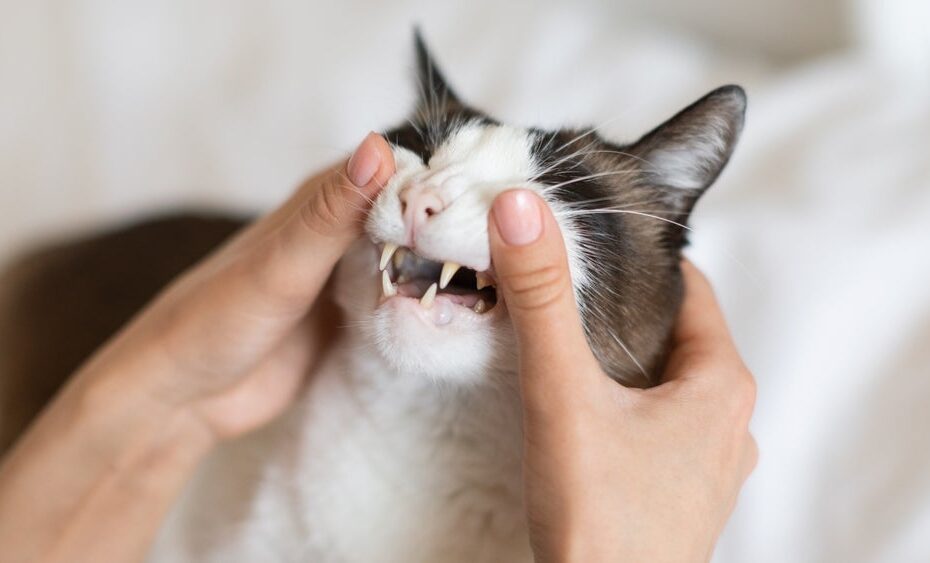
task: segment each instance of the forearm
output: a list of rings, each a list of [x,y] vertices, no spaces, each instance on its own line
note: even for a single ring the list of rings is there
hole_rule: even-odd
[[[106,378],[84,373],[75,378],[40,417],[0,466],[0,540],[7,561],[134,561],[142,558],[170,506],[213,442],[211,434],[190,413],[178,408],[168,409],[146,398],[145,394],[129,387],[132,378],[120,378],[126,382],[115,386]]]

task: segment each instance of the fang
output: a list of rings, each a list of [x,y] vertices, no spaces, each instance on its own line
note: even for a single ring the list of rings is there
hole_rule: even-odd
[[[384,271],[393,255],[398,248],[398,245],[391,243],[385,243],[380,260],[379,270]]]
[[[427,308],[431,308],[435,299],[437,291],[437,283],[432,283],[426,292],[421,298],[420,302],[421,306]]]
[[[397,293],[396,287],[394,285],[391,281],[388,273],[385,269],[382,272],[382,287],[383,293],[385,297],[394,297]]]
[[[452,262],[444,262],[440,276],[439,287],[443,289],[446,288],[454,275],[460,268],[460,265]]]

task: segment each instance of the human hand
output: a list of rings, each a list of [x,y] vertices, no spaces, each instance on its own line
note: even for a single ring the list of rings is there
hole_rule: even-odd
[[[109,403],[114,396],[146,394],[154,403],[168,409],[189,411],[214,436],[221,439],[247,432],[276,416],[291,402],[327,337],[332,336],[335,312],[324,303],[314,307],[336,262],[358,235],[367,206],[394,171],[393,153],[384,138],[371,133],[360,145],[351,159],[308,179],[285,204],[248,227],[208,259],[177,280],[80,371],[78,379],[98,395],[97,402]]]
[[[737,498],[738,491],[756,464],[757,449],[748,427],[755,400],[755,383],[735,348],[708,281],[690,262],[682,263],[686,293],[675,332],[673,348],[660,386],[645,390],[625,388],[605,375],[587,344],[574,299],[566,255],[559,228],[546,204],[530,191],[516,190],[503,193],[494,203],[489,222],[492,255],[499,286],[519,339],[520,381],[524,411],[524,461],[525,499],[532,545],[538,561],[625,561],[674,562],[707,561]]]
[[[253,430],[278,415],[293,401],[313,363],[318,360],[334,330],[333,309],[320,296],[335,264],[357,236],[369,203],[394,172],[393,153],[384,138],[370,133],[348,160],[306,181],[284,205],[247,228],[212,255],[173,283],[78,371],[0,464],[0,541],[7,561],[125,561],[141,559],[170,505],[202,458],[217,442]]]

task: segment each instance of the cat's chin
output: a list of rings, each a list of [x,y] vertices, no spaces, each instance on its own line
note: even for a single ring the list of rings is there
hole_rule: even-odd
[[[428,377],[441,380],[465,383],[479,383],[501,368],[501,346],[511,331],[502,305],[480,315],[441,295],[437,296],[431,307],[424,307],[417,299],[398,295],[382,300],[372,314],[371,323],[366,323],[369,337],[387,364],[399,374]]]
[[[352,333],[351,340],[374,353],[390,374],[405,377],[420,377],[463,385],[482,384],[496,379],[502,374],[514,374],[516,363],[513,331],[504,303],[497,300],[493,286],[471,290],[459,283],[477,284],[476,274],[462,267],[458,277],[440,285],[442,264],[426,264],[423,276],[409,267],[414,254],[408,253],[405,269],[394,265],[379,270],[379,247],[360,239],[341,260],[332,284],[334,299],[345,315],[347,328]],[[404,273],[410,277],[406,282],[399,279]],[[413,264],[423,265],[422,260]]]

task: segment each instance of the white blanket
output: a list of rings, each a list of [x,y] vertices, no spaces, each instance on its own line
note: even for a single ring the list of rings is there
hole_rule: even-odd
[[[761,463],[746,487],[716,555],[718,562],[930,562],[930,95],[927,68],[895,64],[860,47],[790,64],[765,62],[750,45],[724,52],[686,34],[629,17],[619,8],[524,5],[482,1],[454,12],[433,3],[334,3],[165,0],[148,4],[113,1],[53,2],[4,2],[0,23],[0,259],[39,237],[191,203],[225,208],[264,209],[281,200],[306,172],[346,153],[367,130],[386,128],[401,119],[412,104],[410,29],[419,20],[447,74],[464,98],[506,120],[535,125],[603,124],[602,132],[618,139],[633,138],[716,85],[734,81],[748,87],[750,106],[745,134],[729,169],[695,211],[692,256],[712,276],[746,360],[759,380],[759,399],[753,427],[761,448]],[[867,43],[893,54],[896,37],[870,32]]]

